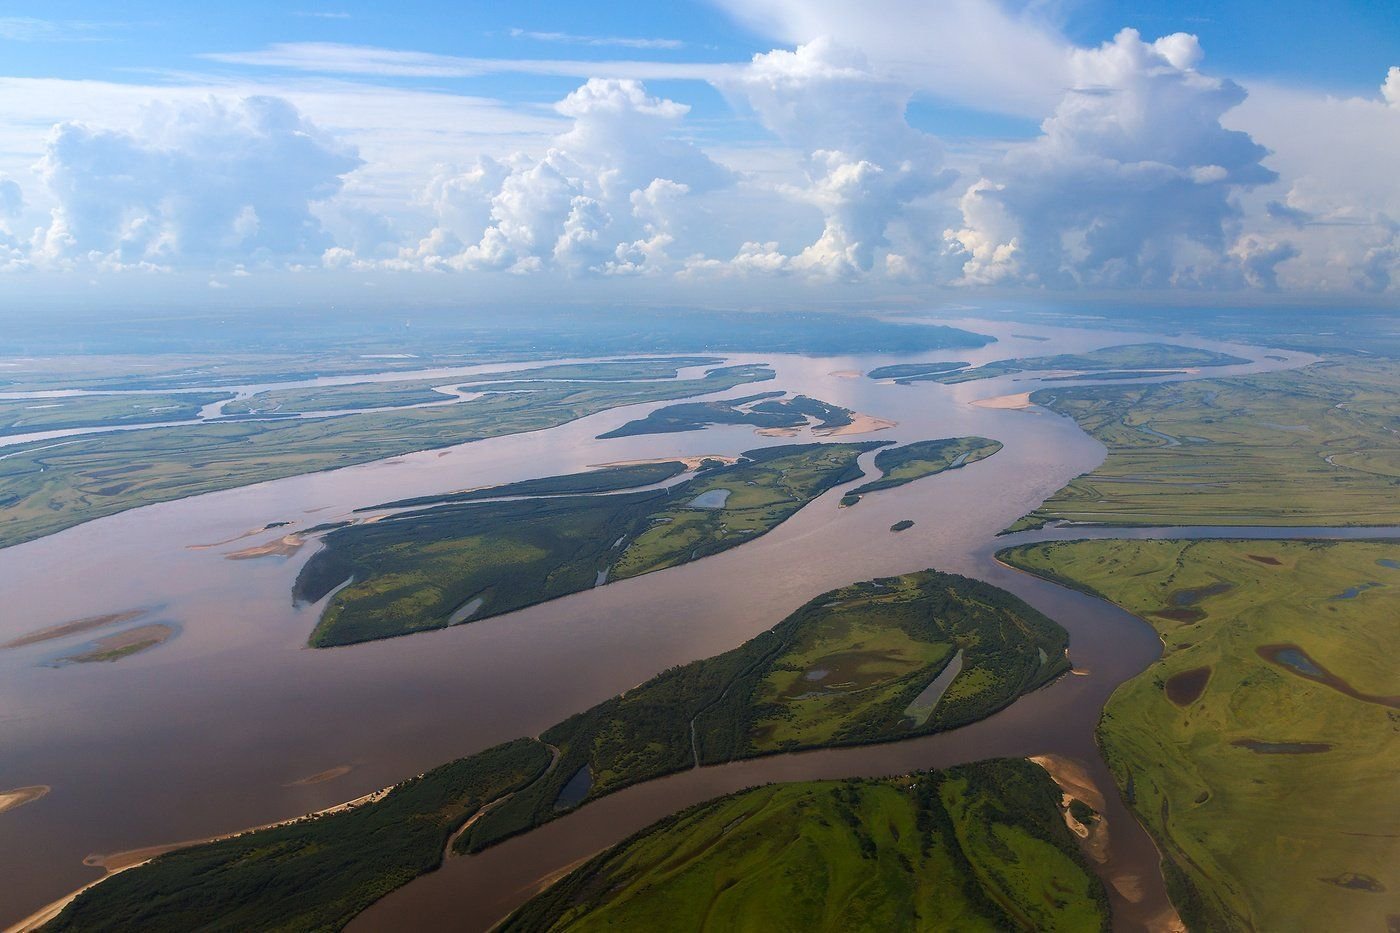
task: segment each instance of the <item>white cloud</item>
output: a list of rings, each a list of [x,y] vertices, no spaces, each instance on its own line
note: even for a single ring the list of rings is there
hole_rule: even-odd
[[[1382,98],[1392,107],[1400,107],[1400,67],[1392,66],[1388,71],[1386,78],[1381,87]]]
[[[951,252],[963,261],[964,284],[1012,280],[1052,286],[1151,287],[1231,285],[1241,278],[1227,251],[1238,230],[1239,210],[1233,198],[1238,191],[1271,182],[1276,175],[1260,163],[1268,152],[1247,134],[1221,126],[1221,116],[1244,100],[1246,92],[1235,83],[1196,72],[1201,50],[1194,36],[1175,34],[1148,44],[1130,29],[1099,48],[1077,51],[1072,58],[1075,84],[1043,125],[1043,136],[1009,149],[1001,161],[985,167],[985,179],[972,187],[963,201],[963,226],[946,233]]]
[[[355,152],[326,135],[283,99],[260,97],[228,103],[213,99],[195,105],[150,107],[139,132],[112,131],[75,123],[58,124],[51,132],[40,168],[46,186],[56,201],[48,226],[36,234],[35,254],[49,263],[85,259],[113,266],[205,264],[232,257],[267,262],[317,255],[332,244],[309,208],[339,192],[343,176],[362,164]]]
[[[543,42],[581,45],[593,47],[619,47],[637,49],[672,50],[684,48],[686,43],[678,39],[580,35],[554,31],[535,31],[518,28],[513,28],[508,31],[511,37]]]

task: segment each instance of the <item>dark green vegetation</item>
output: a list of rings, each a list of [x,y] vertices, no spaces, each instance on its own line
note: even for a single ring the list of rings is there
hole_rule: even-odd
[[[1000,442],[977,436],[970,436],[917,442],[899,447],[883,449],[875,456],[875,466],[883,473],[880,478],[863,484],[842,496],[841,504],[847,506],[857,504],[863,495],[885,489],[901,486],[911,481],[959,467],[989,457],[1003,448]]]
[[[1101,884],[1090,872],[1062,818],[1059,790],[1040,767],[1024,760],[999,759],[892,779],[771,785],[718,799],[670,816],[586,863],[522,907],[502,925],[502,930],[834,931],[961,930],[1107,931],[1109,910]]]
[[[915,523],[911,520],[901,520],[893,524],[890,528],[890,532],[901,532],[913,527]]]
[[[934,376],[965,368],[971,364],[964,362],[945,362],[931,361],[920,363],[895,364],[875,368],[867,373],[868,377],[874,379],[893,379],[899,384],[908,384],[930,378]]]
[[[312,646],[327,647],[410,633],[500,614],[595,586],[606,580],[636,576],[718,553],[765,533],[831,487],[858,478],[857,455],[879,443],[792,445],[749,451],[740,463],[705,470],[689,481],[664,489],[596,496],[572,496],[446,505],[334,530],[297,577],[295,597],[313,603],[352,576],[355,582],[334,594],[310,640]],[[547,481],[554,486],[587,482],[590,473]]]
[[[592,780],[571,806],[641,781],[695,766],[800,747],[892,740],[960,725],[989,714],[1067,669],[1065,630],[1013,596],[984,583],[931,571],[841,588],[817,598],[771,629],[730,652],[672,669],[548,730],[538,739],[521,739],[451,763],[400,785],[386,797],[351,810],[178,851],[106,880],[78,898],[58,919],[56,929],[334,929],[384,893],[437,866],[452,833],[456,851],[476,851],[558,816],[561,791],[586,765]],[[1059,798],[1049,785],[1034,791],[1029,764],[995,781],[1019,806],[983,805],[989,790],[970,772],[934,781],[914,799],[938,797],[941,807],[919,805],[926,818],[900,834],[927,860],[920,834],[937,824],[933,845],[950,845],[944,858],[995,887],[1035,893],[1058,883],[1056,897],[1032,899],[1062,910],[1088,889],[1067,885],[1056,857],[1000,825],[1028,802]],[[903,714],[908,702],[943,671],[956,651],[968,660],[930,718],[916,728]],[[1064,852],[1052,810],[1017,817],[1024,832]],[[1030,916],[1019,895],[987,896],[1014,917]],[[1004,845],[1012,852],[990,882],[982,870]],[[885,831],[882,824],[861,831],[863,839]],[[804,676],[820,669],[832,675],[817,681]],[[799,695],[787,687],[805,681],[811,685]]]
[[[1191,930],[1384,930],[1396,911],[1393,892],[1400,890],[1400,809],[1396,805],[1395,775],[1400,772],[1400,681],[1395,660],[1400,650],[1400,542],[1111,541],[1031,545],[1003,553],[1013,565],[1108,598],[1149,621],[1164,639],[1164,657],[1113,693],[1099,727],[1100,745],[1126,797],[1158,842],[1172,899]]]
[[[892,323],[872,316],[825,313],[739,313],[677,309],[507,309],[415,311],[409,321],[381,313],[300,309],[294,315],[279,311],[203,312],[183,308],[167,315],[113,315],[107,308],[28,314],[15,308],[5,319],[5,349],[13,355],[0,370],[0,388],[14,391],[53,388],[164,388],[288,381],[324,375],[410,370],[492,362],[644,354],[750,352],[824,355],[924,351],[953,347],[979,347],[994,341],[989,337],[946,326]]]
[[[487,803],[535,779],[550,763],[550,752],[537,742],[521,739],[460,760],[399,784],[380,800],[346,810],[168,853],[147,865],[115,875],[80,896],[44,929],[56,931],[101,929],[143,931],[250,930],[315,931],[339,929],[364,908],[411,879],[440,866],[449,836]]]
[[[1106,371],[1115,373],[1132,369],[1178,369],[1182,367],[1208,367],[1246,364],[1250,360],[1210,350],[1160,343],[1146,343],[1108,347],[1077,354],[1067,354],[996,361],[977,367],[917,377],[917,381],[933,381],[952,384],[1002,376],[1025,371],[1049,371],[1064,370],[1088,372]]]
[[[449,446],[480,438],[547,428],[617,406],[723,391],[747,382],[772,378],[772,370],[758,365],[716,369],[699,379],[644,381],[530,383],[531,391],[494,394],[456,405],[357,414],[328,419],[221,423],[94,435],[20,446],[0,461],[0,546],[14,545],[92,519],[144,505],[282,477],[362,463],[419,450]]]
[[[536,388],[528,384],[539,380],[590,381],[614,381],[674,379],[681,368],[722,364],[724,359],[709,357],[672,357],[656,359],[643,358],[542,366],[465,377],[405,380],[270,390],[231,403],[224,408],[225,414],[270,413],[299,413],[413,405],[451,400],[452,395],[434,390],[438,387],[470,389],[476,391],[519,391]]]
[[[851,410],[802,395],[789,399],[780,399],[784,392],[769,392],[734,399],[673,405],[658,409],[644,418],[631,421],[612,431],[599,435],[599,439],[651,434],[672,433],[699,430],[711,424],[747,424],[762,430],[796,429],[808,425],[808,415],[818,420],[813,429],[818,432],[852,424]]]
[[[1059,519],[1126,525],[1179,524],[1396,524],[1400,519],[1400,383],[1394,362],[1320,363],[1303,369],[1236,378],[1144,386],[1085,387],[1036,391],[1030,400],[1072,417],[1110,450],[1106,461],[1092,472],[1074,480],[1014,528]]]
[[[203,406],[233,396],[224,392],[177,393],[114,394],[20,399],[0,399],[0,435],[28,434],[63,429],[150,423],[195,419]]]
[[[592,779],[583,802],[644,780],[691,767],[797,749],[883,742],[954,728],[985,717],[1068,670],[1067,635],[1061,627],[1007,592],[955,575],[929,571],[849,586],[818,597],[769,630],[731,651],[676,668],[545,731],[540,738],[561,751],[557,768],[486,815],[456,842],[460,849],[472,852],[553,818],[562,789],[585,765]],[[931,714],[915,725],[907,709],[960,651],[963,667]]]
[[[540,478],[440,495],[409,498],[360,509],[355,511],[375,511],[383,509],[445,504],[513,496],[535,496],[585,494],[615,491],[660,483],[686,472],[686,464],[680,460],[663,462],[631,464],[597,469],[582,473]]]

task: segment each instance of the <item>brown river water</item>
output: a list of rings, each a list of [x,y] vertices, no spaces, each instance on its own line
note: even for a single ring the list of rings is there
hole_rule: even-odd
[[[1010,377],[952,386],[900,386],[840,375],[910,358],[885,355],[834,358],[734,353],[730,361],[773,363],[778,379],[713,397],[776,389],[799,392],[899,423],[894,429],[849,438],[899,442],[977,433],[1004,442],[1001,453],[968,467],[868,496],[856,508],[838,509],[835,489],[762,538],[714,557],[451,629],[327,651],[304,647],[316,610],[291,605],[291,583],[315,544],[293,555],[231,561],[225,555],[387,500],[579,470],[592,464],[644,458],[722,454],[813,439],[761,437],[746,426],[599,441],[595,436],[669,402],[617,408],[562,426],[140,508],[0,552],[0,642],[75,619],[143,607],[177,634],[155,649],[113,663],[50,665],[85,636],[0,651],[0,789],[48,784],[49,795],[0,815],[0,925],[13,922],[101,875],[84,857],[228,832],[331,806],[496,743],[543,729],[671,666],[731,649],[822,592],[854,581],[933,567],[975,576],[1013,591],[1067,626],[1077,671],[974,726],[906,743],[774,757],[687,772],[622,791],[476,857],[457,858],[380,902],[356,923],[365,929],[488,928],[549,876],[680,807],[753,784],[776,780],[889,774],[997,755],[1058,754],[1080,763],[1107,794],[1115,911],[1120,929],[1145,928],[1168,909],[1151,841],[1124,809],[1093,744],[1093,725],[1110,691],[1156,658],[1160,643],[1145,624],[1110,605],[1004,568],[991,555],[1014,540],[993,535],[1103,458],[1103,448],[1071,422],[1043,411],[982,408],[970,401],[1038,388],[1037,379]],[[986,349],[919,354],[918,359],[985,361],[1163,339],[1158,335],[968,321],[962,325],[1001,338]],[[1172,337],[1255,360],[1172,380],[1302,366],[1308,355]],[[295,523],[211,547],[273,522]],[[899,535],[888,528],[904,518],[917,524]],[[1051,337],[1049,342],[1012,338],[1011,332]]]

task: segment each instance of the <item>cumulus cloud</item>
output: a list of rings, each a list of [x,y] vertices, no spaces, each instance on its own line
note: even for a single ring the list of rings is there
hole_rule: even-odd
[[[730,185],[734,175],[677,133],[690,107],[652,95],[636,80],[594,78],[555,104],[555,110],[572,121],[539,159],[520,153],[503,162],[484,157],[464,171],[443,171],[428,187],[427,197],[436,217],[435,229],[415,247],[401,252],[395,265],[459,269],[499,269],[522,274],[555,268],[574,275],[589,273],[621,275],[657,272],[670,261],[665,249],[675,240],[686,198]]]
[[[963,201],[963,225],[946,233],[951,253],[962,260],[964,284],[1009,280],[1055,286],[1154,287],[1228,284],[1240,274],[1223,261],[1236,232],[1239,210],[1232,197],[1239,191],[1270,182],[1277,176],[1260,161],[1269,153],[1246,133],[1222,127],[1221,116],[1245,99],[1245,91],[1232,81],[1207,76],[1195,70],[1202,53],[1194,36],[1178,34],[1145,43],[1134,30],[1125,30],[1100,48],[1077,51],[1071,58],[1075,82],[1033,141],[1010,148],[1000,162],[984,167],[984,178],[969,189]]]
[[[356,153],[320,131],[284,99],[254,96],[227,103],[212,98],[197,104],[150,107],[138,132],[99,129],[73,122],[54,127],[38,169],[55,202],[49,224],[36,235],[35,256],[49,263],[89,258],[114,267],[137,265],[165,267],[229,260],[272,262],[317,256],[332,243],[310,208],[339,192],[345,175],[362,165]]]
[[[752,109],[759,120],[783,142],[805,152],[806,185],[789,190],[791,195],[820,209],[824,225],[818,238],[782,264],[766,256],[760,264],[751,262],[753,243],[746,243],[733,262],[736,269],[795,269],[830,277],[853,278],[872,271],[878,250],[889,245],[887,230],[913,201],[944,188],[954,177],[942,169],[942,150],[936,139],[909,126],[904,114],[912,91],[873,74],[863,54],[822,38],[791,51],[777,50],[755,56],[748,70],[721,85],[733,99]]]

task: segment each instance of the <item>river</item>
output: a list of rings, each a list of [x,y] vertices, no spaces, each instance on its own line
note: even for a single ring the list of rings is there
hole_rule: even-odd
[[[327,651],[304,648],[316,611],[291,605],[291,583],[313,546],[291,556],[229,561],[227,554],[383,501],[573,471],[594,464],[644,458],[732,453],[794,440],[762,437],[743,426],[599,441],[595,437],[668,402],[613,409],[562,426],[143,507],[0,551],[0,642],[73,619],[141,607],[179,630],[165,645],[112,664],[49,666],[53,642],[0,652],[0,787],[50,785],[45,798],[0,815],[0,922],[9,923],[100,875],[83,857],[221,833],[326,807],[507,739],[533,733],[676,664],[722,652],[771,626],[814,595],[858,580],[933,567],[977,576],[1022,595],[1072,631],[1071,658],[1080,671],[970,728],[897,745],[785,756],[683,773],[598,801],[546,827],[407,886],[365,915],[364,924],[403,927],[449,914],[455,927],[489,926],[540,878],[676,808],[759,780],[899,771],[996,754],[1058,753],[1084,764],[1102,788],[1112,788],[1093,745],[1092,726],[1109,691],[1155,658],[1159,643],[1146,626],[1111,606],[1001,567],[991,554],[1012,540],[994,534],[1103,458],[1103,447],[1068,420],[1043,411],[981,408],[973,400],[1039,388],[1037,378],[1017,376],[951,386],[901,386],[843,375],[906,359],[891,354],[820,358],[769,354],[725,354],[730,362],[771,362],[779,377],[761,387],[802,393],[899,423],[894,429],[852,438],[900,442],[975,433],[1003,441],[1002,452],[968,467],[869,496],[856,508],[837,509],[840,488],[821,497],[767,536],[711,558],[460,627]],[[921,354],[919,358],[979,362],[1165,338],[1157,335],[971,321],[958,323],[1002,341],[978,350]],[[1143,893],[1131,915],[1146,918],[1162,895],[1150,841],[1110,793],[1115,859],[1140,878]],[[1305,354],[1171,338],[1257,360],[1166,381],[1285,368],[1312,360]],[[899,535],[887,529],[902,518],[917,524]],[[294,524],[248,535],[274,521]]]

